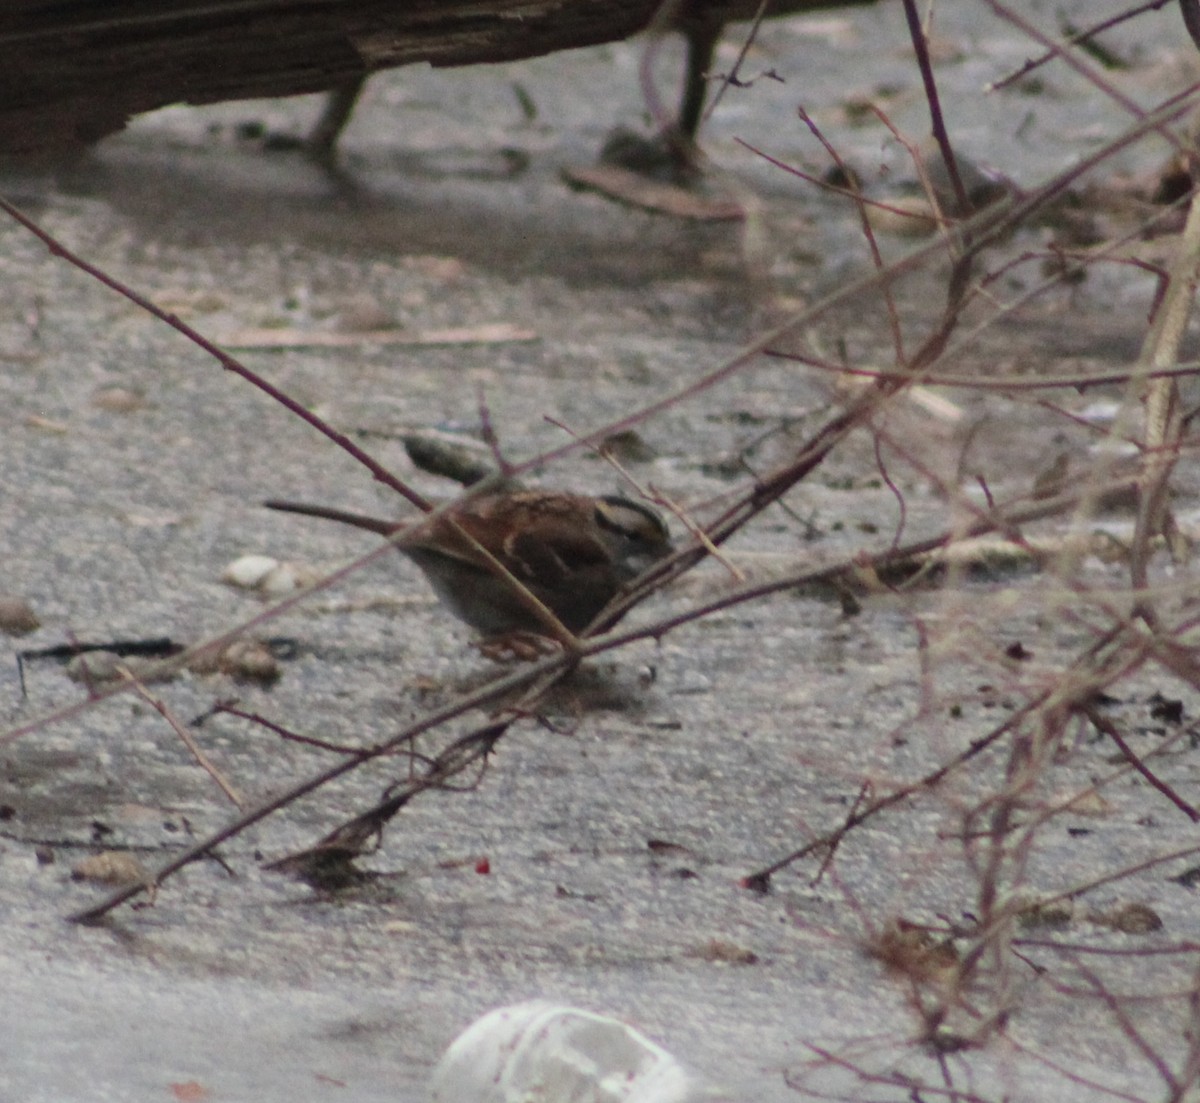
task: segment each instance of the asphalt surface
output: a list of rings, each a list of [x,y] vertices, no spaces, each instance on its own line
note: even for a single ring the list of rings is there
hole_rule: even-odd
[[[153,870],[236,814],[157,710],[129,693],[60,717],[88,691],[50,657],[8,668],[0,780],[0,1100],[342,1100],[416,1103],[443,1048],[478,1015],[514,1000],[548,998],[625,1018],[736,1099],[1161,1099],[1185,1076],[1197,925],[1187,857],[1127,871],[1195,844],[1193,824],[1143,780],[1125,775],[1013,843],[1004,891],[1053,895],[1084,884],[1055,951],[1028,945],[951,1002],[947,1039],[1004,1016],[986,1045],[946,1053],[921,1043],[920,1001],[935,997],[867,952],[896,921],[968,923],[982,905],[971,815],[1005,775],[999,753],[856,830],[823,876],[811,858],[775,876],[766,896],[743,888],[744,878],[842,822],[863,792],[884,793],[959,754],[1067,668],[1093,639],[1100,592],[1120,595],[1126,569],[1092,556],[1078,564],[1077,588],[1028,566],[852,604],[806,591],[732,607],[597,659],[506,736],[474,784],[418,797],[388,828],[359,885],[321,892],[264,868],[370,805],[414,767],[395,757],[354,772],[255,826],[95,928],[66,921],[110,890],[70,874],[80,858],[114,850]],[[507,458],[521,461],[660,399],[711,371],[788,313],[844,286],[869,266],[854,212],[746,151],[740,140],[820,175],[824,156],[795,114],[800,102],[881,195],[913,177],[902,148],[859,109],[870,96],[912,137],[929,129],[898,5],[771,24],[746,64],[760,79],[727,95],[705,131],[712,191],[747,204],[745,222],[694,223],[633,210],[563,185],[561,168],[589,163],[614,121],[642,121],[638,43],[478,70],[392,72],[375,80],[343,143],[343,177],[335,181],[294,151],[264,149],[262,133],[302,134],[316,100],[175,108],[138,121],[67,170],[9,170],[3,191],[76,252],[232,347],[266,330],[281,340],[243,353],[246,363],[428,494],[447,494],[447,483],[412,468],[401,437],[416,428],[477,434],[483,409]],[[0,306],[3,589],[30,602],[42,625],[9,649],[164,636],[188,645],[241,624],[266,606],[220,580],[229,562],[254,552],[328,571],[372,550],[369,536],[260,509],[263,498],[295,498],[399,515],[404,509],[353,460],[172,331],[0,219],[6,298]],[[1121,389],[1057,390],[1048,404],[947,387],[888,410],[895,489],[883,481],[871,436],[852,434],[811,478],[731,543],[731,561],[751,579],[887,548],[903,513],[905,540],[939,532],[958,515],[938,479],[1020,495],[1065,452],[1074,478],[1096,463],[1093,426]],[[191,671],[149,688],[185,723],[226,701],[338,746],[372,744],[496,674],[410,568],[389,554],[255,630],[281,641],[281,678],[269,687]],[[938,11],[934,38],[955,141],[972,161],[1031,188],[1124,127],[1124,113],[1062,66],[1004,93],[982,91],[1037,50],[974,4]],[[796,449],[844,399],[826,373],[762,357],[732,379],[646,421],[629,472],[690,508],[721,498]],[[966,376],[1122,369],[1136,356],[1155,286],[1146,270],[1117,265],[993,323],[950,366]],[[204,750],[249,803],[281,792],[330,763],[330,752],[225,715],[194,728]],[[1200,704],[1187,682],[1149,666],[1120,680],[1108,707],[1145,753],[1176,737],[1155,767],[1185,797],[1194,792],[1196,752],[1181,734]],[[1148,14],[1108,39],[1131,64],[1108,77],[1143,104],[1186,86],[1194,63],[1173,10]],[[886,313],[865,297],[843,305],[806,334],[834,360],[881,366],[890,356]],[[1114,773],[1113,746],[1082,729],[1040,778],[1036,808],[1050,808]],[[632,614],[630,625],[684,611],[731,588],[730,571],[710,562]],[[533,472],[533,482],[608,493],[620,482],[610,466],[577,452]],[[945,298],[936,267],[896,287],[902,323],[917,335]],[[516,339],[429,345],[396,337],[503,325]],[[1104,175],[1152,170],[1164,149],[1151,141],[1122,151]],[[1180,469],[1175,509],[1185,529],[1196,515],[1194,461]],[[1157,930],[1115,930],[1105,917],[1133,903],[1158,916]],[[994,270],[1045,241],[1031,226],[988,260]],[[424,755],[483,718],[476,712],[418,744]],[[1126,538],[1132,515],[1115,509],[1101,523]],[[1055,30],[1046,5],[1027,2],[1022,13]],[[1159,567],[1163,583],[1187,582],[1186,568]],[[892,258],[914,242],[883,237]]]

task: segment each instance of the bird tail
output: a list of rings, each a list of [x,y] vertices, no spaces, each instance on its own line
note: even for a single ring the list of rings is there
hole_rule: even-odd
[[[404,526],[396,521],[374,518],[360,514],[317,505],[277,500],[269,500],[262,503],[265,508],[280,511],[306,515],[330,520],[368,530],[384,536],[390,536]]]

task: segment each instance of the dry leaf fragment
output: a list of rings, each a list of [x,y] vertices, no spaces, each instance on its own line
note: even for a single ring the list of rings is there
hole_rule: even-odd
[[[1023,906],[1017,914],[1018,924],[1025,929],[1061,929],[1070,925],[1074,914],[1074,908],[1070,899],[1057,899],[1044,902],[1033,900]]]
[[[1156,911],[1144,903],[1130,902],[1108,909],[1094,911],[1088,915],[1088,920],[1093,923],[1126,934],[1142,934],[1151,933],[1162,929],[1164,925],[1163,921]]]
[[[950,940],[937,937],[931,930],[898,917],[886,926],[866,947],[868,954],[881,962],[891,972],[905,977],[915,982],[949,983],[957,973],[960,963],[958,954]]]
[[[690,951],[688,956],[712,963],[738,965],[753,965],[758,963],[760,959],[754,952],[727,940],[714,938]]]
[[[145,396],[136,390],[119,386],[109,386],[100,389],[93,393],[90,403],[96,408],[114,413],[130,413],[144,408],[146,404]]]

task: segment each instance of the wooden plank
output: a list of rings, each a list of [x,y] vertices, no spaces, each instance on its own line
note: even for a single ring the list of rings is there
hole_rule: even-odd
[[[0,155],[53,153],[88,144],[123,127],[132,116],[174,103],[199,104],[245,98],[285,96],[348,87],[374,70],[421,62],[443,67],[515,60],[627,38],[647,28],[658,16],[663,0],[0,0]],[[682,110],[684,130],[694,127],[712,47],[725,22],[754,17],[759,0],[680,0],[664,26],[685,32],[691,45],[690,97]],[[866,0],[770,0],[770,15],[871,2]]]
[[[50,0],[5,0],[0,18],[0,154],[27,154],[60,150],[92,142],[123,127],[132,116],[173,103],[199,104],[224,100],[319,92],[359,78],[372,70],[417,62],[451,66],[519,59],[628,37],[648,25],[657,0],[124,0],[57,2]]]

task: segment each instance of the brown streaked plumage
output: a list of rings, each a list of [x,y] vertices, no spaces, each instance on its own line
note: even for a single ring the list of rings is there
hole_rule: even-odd
[[[406,524],[315,505],[282,501],[265,501],[266,508],[334,520],[396,539],[396,548],[423,571],[436,593],[453,614],[488,637],[523,632],[545,633],[546,627],[513,586],[490,566],[472,541],[483,547],[573,633],[581,632],[625,584],[672,550],[668,530],[655,512],[643,505],[618,496],[593,497],[553,491],[516,491],[481,495],[449,510],[428,524]],[[396,535],[412,528],[411,536]]]

